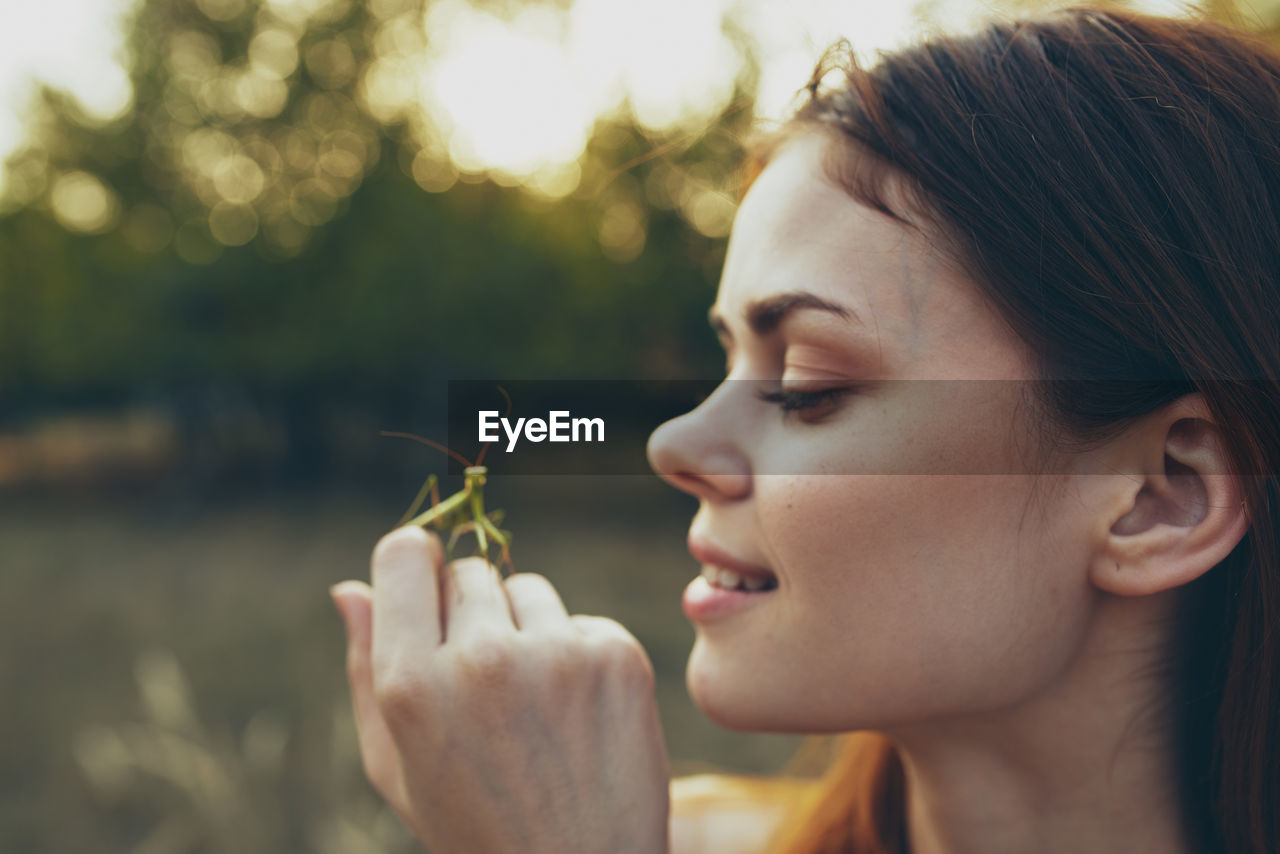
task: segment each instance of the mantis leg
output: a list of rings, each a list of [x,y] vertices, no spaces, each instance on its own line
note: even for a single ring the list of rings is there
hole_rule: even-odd
[[[473,523],[466,520],[464,508],[459,507],[445,517],[438,518],[434,524],[443,532],[448,530],[449,536],[445,545],[446,557],[449,562],[454,561],[454,552],[458,539],[473,527]]]
[[[480,517],[475,523],[482,529],[496,542],[503,545],[509,544],[511,533],[503,531],[494,524],[490,517]]]
[[[491,519],[497,514],[490,514],[486,517],[481,517],[478,523],[474,520],[459,523],[453,526],[446,548],[451,560],[452,551],[460,537],[467,533],[476,532],[479,528],[483,528],[483,533],[500,545],[503,559],[508,565],[512,565],[509,550],[509,546],[511,534],[496,527]],[[481,535],[477,533],[477,540]]]
[[[484,524],[488,521],[484,514],[482,497],[480,491],[473,491],[471,495],[471,507],[476,525],[475,532],[480,548],[480,552],[488,562],[488,542]]]
[[[451,556],[457,541],[463,533],[465,533],[473,527],[475,523],[466,523],[454,527],[449,538],[447,548],[448,554]]]
[[[511,533],[502,531],[487,517],[480,517],[477,521],[480,529],[484,530],[501,547],[502,561],[514,572],[514,566],[510,556],[509,548],[511,537]]]
[[[464,505],[472,493],[472,488],[469,483],[459,492],[440,502],[428,510],[406,523],[410,525],[424,526],[456,510]]]
[[[436,475],[432,474],[427,479],[408,510],[395,525],[396,528],[403,526],[419,509],[430,492],[433,507],[439,504],[439,498]]]

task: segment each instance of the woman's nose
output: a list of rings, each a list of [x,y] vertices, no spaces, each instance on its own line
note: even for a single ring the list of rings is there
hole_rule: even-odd
[[[703,499],[712,501],[742,498],[751,492],[751,476],[748,461],[720,436],[709,430],[697,409],[662,424],[650,435],[647,445],[647,456],[651,466],[657,474],[677,488]]]

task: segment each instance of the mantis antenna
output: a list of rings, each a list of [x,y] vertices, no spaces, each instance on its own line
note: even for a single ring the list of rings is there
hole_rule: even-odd
[[[489,540],[498,543],[501,554],[499,566],[505,565],[509,573],[514,571],[510,550],[511,533],[498,527],[504,515],[500,509],[485,513],[482,487],[486,484],[487,468],[481,464],[491,441],[483,444],[475,461],[471,462],[451,448],[415,434],[381,430],[379,435],[410,439],[444,452],[464,466],[464,484],[461,490],[442,500],[439,495],[437,475],[429,476],[408,510],[393,527],[398,528],[407,525],[425,527],[429,525],[447,533],[446,556],[452,561],[454,547],[461,534],[474,533],[478,543],[478,554],[489,560]],[[511,413],[511,398],[502,386],[496,386],[508,403],[504,418]],[[431,499],[431,507],[415,516],[429,495]]]

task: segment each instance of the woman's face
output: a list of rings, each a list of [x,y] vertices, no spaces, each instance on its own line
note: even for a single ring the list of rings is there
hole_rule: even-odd
[[[1033,377],[1027,351],[968,281],[947,269],[924,238],[854,200],[823,178],[824,136],[805,133],[785,145],[756,180],[738,211],[714,311],[728,358],[727,379],[698,408],[660,426],[649,439],[649,459],[657,472],[701,501],[689,532],[690,541],[767,571],[776,589],[719,595],[700,577],[686,590],[686,608],[698,631],[686,672],[689,690],[701,709],[725,727],[767,731],[837,731],[900,725],[1003,708],[1031,697],[1065,670],[1081,643],[1090,609],[1086,548],[1098,520],[1088,515],[1069,474],[1035,492],[1025,446],[1032,428],[1019,381]],[[854,389],[807,411],[788,412],[755,394],[780,389]],[[790,311],[747,315],[767,301],[794,292],[808,293]],[[820,301],[839,309],[806,307]]]

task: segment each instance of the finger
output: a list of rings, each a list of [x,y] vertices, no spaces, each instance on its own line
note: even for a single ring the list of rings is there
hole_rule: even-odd
[[[468,557],[451,562],[445,579],[446,591],[445,628],[446,642],[462,640],[492,631],[513,631],[515,627],[506,593],[496,569],[482,557]]]
[[[567,611],[558,593],[548,579],[536,573],[518,573],[506,578],[505,585],[517,629],[532,632],[547,632],[573,630]]]
[[[650,689],[654,686],[655,674],[652,663],[639,640],[620,623],[610,618],[599,616],[575,614],[569,619],[576,628],[593,641],[597,650],[622,671],[637,674]]]
[[[593,615],[575,614],[570,617],[571,624],[583,633],[593,637],[624,641],[631,643],[638,644],[638,640],[620,623],[608,617]]]
[[[372,661],[375,677],[386,673],[388,668],[438,648],[442,638],[438,576],[444,564],[443,550],[437,537],[416,526],[399,528],[384,536],[375,547],[372,562],[373,592]]]
[[[333,588],[332,592],[335,603],[343,617],[347,632],[347,675],[351,692],[358,743],[366,776],[376,789],[396,807],[408,805],[403,803],[403,776],[398,749],[382,716],[375,697],[371,661],[373,591],[361,581],[345,581]]]

